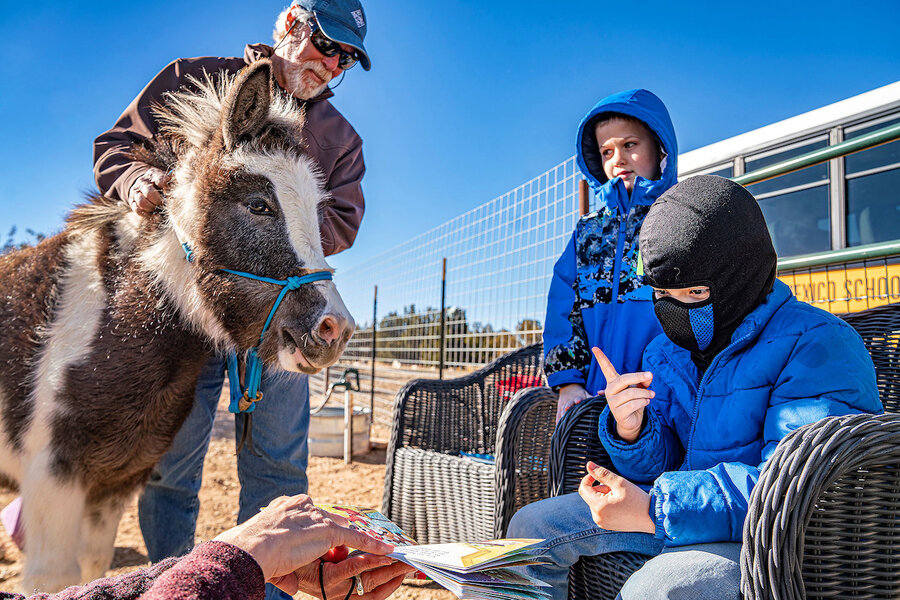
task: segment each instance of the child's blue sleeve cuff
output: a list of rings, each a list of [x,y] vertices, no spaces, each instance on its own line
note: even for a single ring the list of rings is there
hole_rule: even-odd
[[[583,373],[578,369],[569,369],[556,372],[547,375],[547,383],[554,391],[558,392],[561,387],[571,384],[579,384],[584,386],[586,383]]]
[[[655,524],[655,531],[654,536],[656,539],[665,540],[664,517],[662,513],[662,506],[663,502],[658,498],[659,490],[655,485],[649,492],[650,498],[650,504],[649,513]]]

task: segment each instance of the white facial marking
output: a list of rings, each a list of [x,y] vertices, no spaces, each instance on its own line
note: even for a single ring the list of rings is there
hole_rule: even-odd
[[[323,253],[320,236],[318,206],[328,196],[321,185],[321,177],[311,158],[299,157],[280,151],[260,153],[239,149],[228,157],[225,162],[228,168],[242,168],[245,172],[265,177],[273,184],[287,228],[287,233],[296,256],[307,269],[329,269]]]

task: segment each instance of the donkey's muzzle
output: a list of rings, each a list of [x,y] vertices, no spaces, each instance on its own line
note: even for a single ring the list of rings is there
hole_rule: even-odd
[[[331,345],[339,341],[346,342],[352,334],[355,328],[355,324],[351,316],[345,317],[335,314],[327,314],[322,316],[314,328],[311,333],[313,339],[316,343],[324,345]]]
[[[320,317],[313,328],[307,333],[301,333],[289,327],[282,327],[281,332],[282,339],[287,347],[293,364],[299,371],[307,373],[315,373],[320,369],[334,364],[340,357],[350,337],[355,329],[355,323],[350,315],[344,316],[333,313],[326,313]]]

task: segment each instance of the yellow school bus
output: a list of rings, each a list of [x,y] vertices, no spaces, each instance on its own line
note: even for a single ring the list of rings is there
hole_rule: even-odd
[[[778,277],[792,288],[797,298],[839,315],[900,301],[900,97],[900,81],[678,156],[680,178],[701,174],[717,174],[744,183],[759,201],[779,256]],[[772,176],[792,161],[797,165],[784,174]],[[868,140],[878,141],[873,148]]]

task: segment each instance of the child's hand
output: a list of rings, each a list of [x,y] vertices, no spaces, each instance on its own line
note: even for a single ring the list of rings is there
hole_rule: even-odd
[[[565,413],[569,409],[583,400],[592,397],[584,387],[578,384],[570,384],[560,388],[556,418],[557,424]]]
[[[639,487],[625,479],[589,461],[587,465],[588,474],[583,478],[579,488],[579,494],[589,506],[594,522],[599,526],[609,531],[636,532],[655,533],[655,523],[649,514],[650,496]],[[600,485],[594,486],[595,481]]]
[[[615,420],[619,437],[629,443],[633,443],[639,437],[644,415],[644,409],[655,395],[653,391],[648,389],[652,381],[653,374],[649,372],[629,373],[620,376],[612,364],[599,348],[593,346],[592,351],[607,382],[605,393],[608,405]]]

